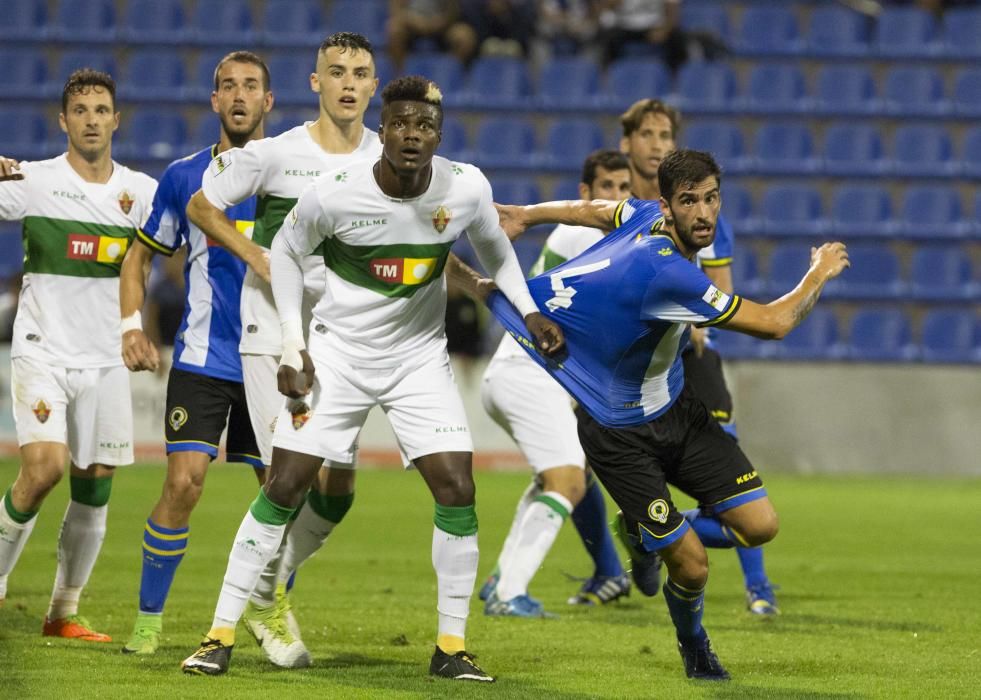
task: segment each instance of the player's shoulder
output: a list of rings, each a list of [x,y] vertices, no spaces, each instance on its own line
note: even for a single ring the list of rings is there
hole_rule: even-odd
[[[604,235],[600,229],[582,226],[575,226],[560,224],[549,234],[545,245],[554,252],[568,259],[578,255],[602,239]]]
[[[136,189],[139,194],[149,199],[152,197],[158,185],[157,180],[151,176],[145,173],[114,162],[114,166],[121,169],[120,175],[121,181],[127,185]]]
[[[190,180],[196,180],[198,185],[204,170],[217,154],[214,146],[210,146],[173,161],[166,167],[160,178],[160,185],[167,183],[173,184]]]

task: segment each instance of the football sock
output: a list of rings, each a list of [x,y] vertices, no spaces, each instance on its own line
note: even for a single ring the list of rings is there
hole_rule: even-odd
[[[607,524],[607,515],[605,499],[601,487],[591,473],[587,479],[587,488],[583,499],[572,512],[571,517],[582,542],[594,563],[594,576],[612,577],[624,575],[624,570]]]
[[[140,613],[161,614],[168,596],[176,571],[186,550],[190,528],[165,528],[148,519],[144,529],[142,552],[142,569],[139,600]]]
[[[757,586],[763,584],[768,583],[768,578],[765,571],[764,562],[763,547],[737,547],[736,549],[742,569],[746,588]]]
[[[436,504],[432,545],[432,561],[437,581],[438,642],[443,650],[450,654],[462,650],[469,607],[477,575],[478,560],[477,531],[477,518],[474,506],[453,507]],[[460,641],[454,644],[450,643],[454,637]]]
[[[89,479],[72,476],[70,480],[71,488],[71,498],[63,520],[58,547],[58,566],[47,617],[53,620],[76,614],[80,595],[91,574],[105,537],[109,495],[111,491],[112,477]]]
[[[500,572],[502,563],[510,558],[519,536],[522,521],[526,510],[542,492],[541,487],[536,479],[533,479],[520,498],[517,505],[511,527],[500,552],[495,568],[496,573]]]
[[[572,509],[571,502],[559,493],[554,491],[546,491],[540,495],[527,507],[518,532],[518,536],[508,559],[501,561],[501,574],[496,589],[499,600],[509,600],[516,596],[526,594],[529,583],[541,565],[554,542],[563,523]]]
[[[235,537],[225,574],[212,626],[212,632],[223,634],[220,630],[231,628],[231,643],[234,641],[234,628],[241,617],[254,587],[268,561],[273,558],[282,540],[286,525],[295,509],[278,505],[269,500],[264,491],[262,489],[246,514]],[[222,639],[227,645],[230,641],[209,632],[210,637]]]
[[[746,544],[735,531],[725,525],[715,516],[706,514],[698,509],[683,511],[684,516],[705,547],[716,548],[730,548],[736,546],[742,546]]]
[[[8,489],[2,500],[0,508],[0,599],[5,598],[7,577],[13,569],[32,531],[37,520],[37,511],[31,512],[23,512],[16,510],[12,504],[11,489]]]
[[[664,596],[671,618],[676,630],[678,640],[685,644],[703,642],[707,635],[702,625],[704,603],[704,587],[696,590],[688,589],[677,584],[668,577],[662,588]]]

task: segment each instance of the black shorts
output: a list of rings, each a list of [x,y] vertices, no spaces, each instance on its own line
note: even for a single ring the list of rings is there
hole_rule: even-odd
[[[701,357],[697,357],[693,348],[689,346],[684,351],[682,357],[684,367],[685,383],[691,387],[696,397],[704,403],[712,417],[721,424],[726,425],[732,421],[733,402],[723,375],[721,356],[714,349],[706,347]]]
[[[738,445],[709,415],[705,406],[687,384],[681,395],[663,415],[645,424],[623,428],[608,428],[599,424],[581,408],[577,408],[579,437],[591,467],[624,514],[631,532],[639,533],[646,551],[661,549],[678,540],[690,526],[672,502],[668,483],[696,499],[701,507],[718,513],[766,496],[761,479]]]
[[[217,457],[219,442],[227,423],[228,431],[226,439],[226,462],[244,462],[258,468],[263,467],[248,412],[243,384],[172,368],[168,380],[165,422],[166,452],[193,451],[206,453],[213,459]]]

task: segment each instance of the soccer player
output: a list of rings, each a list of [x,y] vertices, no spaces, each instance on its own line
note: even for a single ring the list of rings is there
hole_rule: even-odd
[[[594,563],[594,571],[568,603],[589,605],[610,602],[630,593],[630,581],[621,564],[606,523],[606,508],[602,490],[591,474],[585,475],[585,458],[576,433],[576,421],[570,396],[527,356],[513,339],[505,334],[486,369],[482,384],[482,401],[487,412],[515,441],[536,475],[520,499],[510,531],[499,556],[495,570],[479,592],[487,615],[539,617],[545,614],[541,603],[528,595],[528,585],[545,558],[569,513]],[[630,172],[627,159],[621,152],[610,150],[591,153],[584,162],[579,188],[580,198],[615,200],[630,196]],[[559,225],[549,236],[530,274],[539,274],[585,251],[606,235],[601,229]]]
[[[109,74],[83,68],[72,73],[64,86],[59,122],[68,139],[67,153],[49,160],[21,163],[0,157],[0,220],[22,220],[25,252],[24,283],[14,324],[12,348],[12,390],[21,464],[17,479],[4,495],[0,509],[0,603],[6,595],[7,580],[35,524],[42,503],[64,474],[66,460],[70,460],[70,501],[61,527],[55,583],[42,634],[102,643],[112,641],[77,614],[80,595],[89,578],[105,536],[108,501],[115,467],[133,463],[132,410],[128,374],[120,358],[119,271],[127,247],[149,213],[156,183],[151,177],[131,170],[111,160],[112,139],[120,120],[115,101],[115,82]]]
[[[777,516],[757,471],[685,383],[681,355],[692,325],[718,326],[764,338],[781,339],[803,321],[817,301],[826,282],[838,276],[849,263],[843,243],[827,243],[812,251],[810,268],[795,289],[763,306],[718,289],[694,263],[697,251],[713,243],[721,202],[719,168],[709,154],[681,149],[664,156],[658,167],[659,201],[630,199],[618,202],[556,202],[524,207],[500,207],[502,224],[512,237],[530,225],[552,222],[617,229],[583,254],[528,282],[533,297],[565,331],[569,355],[558,363],[537,359],[578,401],[579,437],[591,467],[621,509],[631,549],[644,564],[651,553],[660,556],[669,572],[662,588],[688,677],[723,681],[730,677],[714,654],[702,621],[708,562],[700,537],[672,502],[667,483],[683,491],[705,506],[701,519],[714,527],[716,535],[757,547],[777,535]],[[526,338],[518,316],[498,294],[489,295],[489,306],[513,336]]]
[[[660,195],[657,173],[660,161],[677,148],[677,138],[681,125],[681,115],[675,108],[656,99],[644,99],[636,102],[621,116],[622,135],[620,147],[630,160],[632,193],[639,199],[657,200]],[[686,379],[696,397],[705,403],[710,413],[733,439],[737,438],[732,401],[722,370],[722,361],[711,340],[712,330],[694,327],[691,332],[691,338],[682,355]],[[685,512],[706,546],[716,548],[736,548],[743,572],[748,608],[751,613],[765,616],[779,614],[773,589],[766,573],[762,547],[745,547],[741,542],[715,536],[715,528],[699,521],[699,509]],[[733,231],[725,217],[720,215],[717,222],[715,240],[697,252],[697,261],[714,285],[728,295],[733,293],[731,266],[733,254]],[[638,588],[647,595],[655,595],[659,586],[657,579],[651,575],[646,582],[638,582]],[[635,574],[645,570],[645,566],[635,566],[633,570]],[[618,517],[617,530],[623,531]],[[648,573],[653,574],[655,569],[647,568]]]
[[[158,351],[141,328],[141,314],[146,292],[146,273],[156,252],[170,257],[183,245],[189,250],[185,264],[186,298],[182,320],[174,344],[174,361],[169,375],[164,429],[168,466],[162,493],[146,522],[143,537],[139,610],[132,635],[122,652],[146,656],[157,651],[162,627],[162,614],[174,576],[188,546],[190,516],[200,497],[209,463],[217,457],[220,438],[227,425],[226,460],[252,465],[261,485],[264,475],[247,409],[238,347],[242,331],[239,308],[245,264],[222,247],[211,245],[201,231],[187,222],[185,211],[188,198],[199,189],[202,174],[216,155],[263,137],[263,119],[273,106],[268,69],[260,57],[248,51],[237,51],[222,57],[215,70],[211,105],[219,120],[219,138],[216,144],[170,164],[163,174],[153,202],[153,211],[123,262],[120,284],[120,307],[123,328],[122,357],[130,371],[158,369]],[[250,235],[255,215],[254,197],[225,211],[242,234]]]
[[[203,175],[200,191],[191,196],[187,210],[188,219],[205,233],[248,264],[241,300],[242,332],[240,348],[246,398],[262,464],[271,463],[273,426],[284,399],[276,390],[276,371],[283,348],[279,322],[269,283],[268,251],[285,217],[307,184],[324,172],[361,160],[375,160],[382,150],[377,133],[364,126],[364,114],[377,86],[372,44],[360,34],[341,32],[328,36],[317,51],[315,71],[310,77],[311,89],[319,95],[319,120],[297,126],[282,134],[219,154]],[[290,612],[284,588],[297,567],[317,550],[351,507],[354,496],[353,464],[327,464],[290,529],[279,561],[274,560],[256,588],[245,616],[245,623],[272,662],[287,667],[306,657],[295,621]],[[223,211],[254,196],[259,200],[252,238],[243,237]],[[309,308],[322,293],[325,272],[322,255],[310,255],[305,262]]]
[[[283,330],[284,353],[278,374],[278,389],[291,399],[278,414],[270,476],[243,521],[233,545],[212,627],[199,649],[182,664],[186,673],[222,674],[227,670],[237,623],[263,567],[279,546],[287,522],[325,459],[353,464],[358,434],[371,407],[381,405],[391,423],[404,456],[422,475],[435,499],[432,559],[438,582],[438,635],[429,673],[458,680],[493,681],[465,650],[465,626],[477,571],[478,556],[471,439],[463,406],[449,365],[443,322],[446,298],[443,269],[454,241],[465,231],[485,268],[520,313],[536,348],[549,355],[562,349],[562,336],[531,301],[513,248],[499,225],[489,183],[477,168],[433,156],[441,138],[442,96],[435,83],[413,75],[390,82],[384,90],[381,135],[384,150],[380,160],[356,162],[322,176],[306,189],[273,242],[271,262],[274,295]],[[325,288],[313,314],[308,352],[301,311],[304,260],[319,248],[326,264]]]

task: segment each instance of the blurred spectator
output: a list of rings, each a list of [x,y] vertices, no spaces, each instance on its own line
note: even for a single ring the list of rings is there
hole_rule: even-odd
[[[20,293],[24,276],[19,272],[3,279],[0,283],[0,321],[0,342],[8,343],[12,341],[13,326],[19,301]]]
[[[447,290],[447,301],[445,323],[448,353],[457,359],[463,374],[463,384],[472,385],[475,371],[475,365],[483,350],[483,336],[481,320],[478,306],[474,301],[452,286]]]
[[[389,54],[397,71],[401,71],[406,57],[410,50],[422,50],[428,44],[443,52],[448,52],[464,63],[470,61],[476,53],[478,45],[477,33],[472,26],[460,21],[460,5],[456,0],[390,0],[390,16],[387,27]]]
[[[537,0],[461,0],[462,19],[475,31],[480,53],[486,55],[499,55],[528,56],[530,43],[534,35],[537,22]]]
[[[600,13],[600,41],[602,48],[604,66],[627,54],[648,53],[658,55],[674,72],[683,64],[687,56],[685,39],[680,29],[680,0],[596,0]]]
[[[154,268],[150,279],[144,317],[146,335],[157,346],[171,346],[180,327],[185,307],[185,283],[183,272],[185,254],[182,247],[181,251],[169,257],[162,257],[159,266]]]
[[[579,53],[591,44],[597,33],[599,14],[599,6],[591,0],[540,0],[536,30],[538,37],[548,43],[553,55],[573,55]]]

